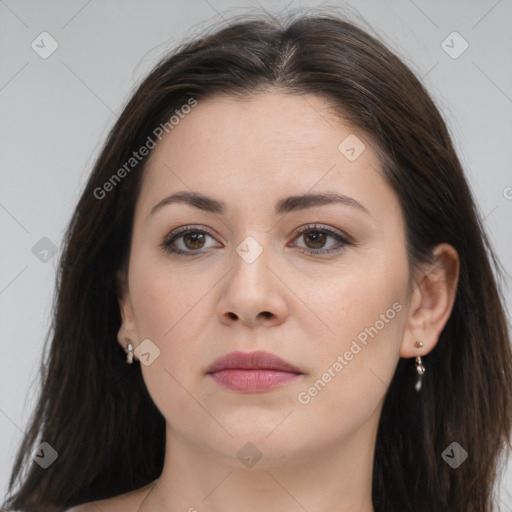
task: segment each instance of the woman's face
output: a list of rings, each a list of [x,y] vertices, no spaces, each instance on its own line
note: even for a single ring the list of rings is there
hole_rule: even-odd
[[[356,443],[375,434],[382,402],[407,336],[408,286],[409,273],[405,245],[404,220],[395,194],[381,176],[377,155],[363,135],[333,116],[322,99],[314,95],[287,95],[269,92],[242,100],[224,96],[201,101],[168,133],[152,152],[136,207],[128,274],[128,291],[120,302],[126,329],[132,337],[149,393],[166,420],[169,434],[237,464],[238,450],[255,450],[250,441],[264,456],[258,464],[272,464],[284,458],[296,459]],[[273,371],[263,361],[261,370],[229,369],[209,375],[209,368],[220,356],[233,352],[265,351],[286,360],[301,373]],[[154,209],[162,200],[177,193],[181,196]],[[185,200],[186,194],[203,196],[208,199]],[[187,226],[193,231],[176,233]],[[341,199],[328,201],[336,193]]]

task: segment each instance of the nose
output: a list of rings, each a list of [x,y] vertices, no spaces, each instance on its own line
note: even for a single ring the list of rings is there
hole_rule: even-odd
[[[288,316],[288,306],[286,300],[286,288],[279,277],[278,265],[272,265],[265,249],[254,261],[248,262],[233,250],[233,268],[227,275],[221,293],[221,297],[217,305],[217,314],[223,324],[230,325],[239,323],[249,327],[266,326],[276,326],[282,324]]]

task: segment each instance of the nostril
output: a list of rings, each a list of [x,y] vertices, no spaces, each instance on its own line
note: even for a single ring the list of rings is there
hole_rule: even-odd
[[[237,315],[232,312],[228,312],[227,315],[232,319],[236,320],[238,318]]]
[[[263,311],[265,312],[261,312],[260,315],[264,316],[266,318],[270,318],[272,317],[272,313],[267,311]]]

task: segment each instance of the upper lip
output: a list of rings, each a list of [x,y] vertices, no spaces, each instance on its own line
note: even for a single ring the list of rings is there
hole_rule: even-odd
[[[277,370],[300,374],[303,373],[300,369],[278,356],[269,352],[261,351],[246,352],[236,351],[224,355],[215,360],[206,372],[211,373],[227,369],[258,369]]]

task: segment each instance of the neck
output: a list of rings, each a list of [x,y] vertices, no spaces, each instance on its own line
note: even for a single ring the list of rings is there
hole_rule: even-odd
[[[324,512],[374,512],[371,497],[372,471],[377,421],[369,421],[348,438],[344,438],[334,446],[323,447],[317,446],[285,460],[277,454],[273,457],[265,454],[251,467],[245,467],[236,456],[237,449],[233,449],[234,457],[230,457],[199,446],[173,430],[168,425],[166,435],[166,452],[163,472],[156,485],[146,497],[139,512],[148,512],[159,510],[198,512],[237,512],[244,509],[253,512],[265,512],[272,510],[291,512],[313,511]],[[238,444],[242,447],[245,441]]]

